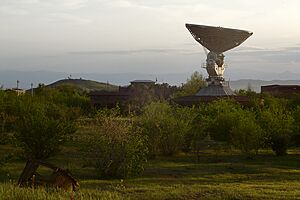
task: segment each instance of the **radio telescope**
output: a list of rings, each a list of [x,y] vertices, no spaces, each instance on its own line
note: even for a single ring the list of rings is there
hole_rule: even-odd
[[[207,54],[206,64],[205,67],[209,76],[206,80],[208,84],[208,87],[201,89],[195,96],[229,96],[234,95],[228,84],[226,84],[224,77],[225,66],[224,65],[224,52],[234,48],[238,46],[242,43],[249,37],[254,33],[248,31],[242,30],[219,27],[209,26],[190,24],[186,24],[186,27],[190,32],[196,41],[200,43],[202,46],[210,51]]]

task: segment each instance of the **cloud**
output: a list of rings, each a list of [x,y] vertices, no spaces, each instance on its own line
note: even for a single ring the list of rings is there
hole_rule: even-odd
[[[156,8],[168,6],[181,6],[189,4],[195,5],[200,3],[196,0],[184,0],[186,1],[178,0],[171,0],[173,1],[166,0],[154,1],[156,0],[151,1],[147,0],[116,0],[111,2],[112,4],[113,5],[123,7],[142,7],[147,8],[145,7],[152,8]]]
[[[47,14],[47,18],[51,21],[57,21],[61,22],[62,20],[65,21],[77,24],[87,24],[91,22],[91,20],[87,18],[76,15],[65,13],[52,13],[48,15]]]
[[[286,68],[291,67],[288,65],[300,65],[300,47],[296,46],[292,46],[290,47],[281,48],[265,49],[252,49],[244,51],[243,48],[239,48],[243,50],[230,51],[226,54],[227,58],[233,62],[237,62],[243,65],[248,63],[249,64],[250,63],[254,65],[262,65],[269,66],[271,65],[279,67],[280,66]],[[247,47],[244,48],[247,49]]]
[[[41,1],[39,0],[1,0],[1,4],[4,5],[13,5],[13,4],[17,5],[24,4],[29,4],[38,3]]]
[[[46,5],[50,6],[54,6],[58,8],[64,8],[62,9],[72,10],[79,9],[83,7],[87,6],[88,2],[88,0],[40,0],[40,3]]]
[[[87,5],[88,1],[89,0],[59,0],[61,1],[63,6],[68,9],[78,9],[83,7]]]
[[[300,52],[300,45],[292,47],[287,47],[286,50],[289,51],[293,51]]]
[[[159,53],[166,54],[175,53],[179,53],[186,54],[184,53],[189,52],[192,50],[182,49],[138,49],[136,50],[113,50],[95,51],[85,51],[69,52],[69,54],[84,55],[98,55],[103,54],[103,55],[107,54],[116,55],[123,55],[140,54],[145,54],[143,53],[150,54],[161,54]]]
[[[200,45],[196,42],[192,43],[185,43],[182,45],[187,46],[198,46]]]
[[[27,10],[16,8],[12,6],[0,6],[0,14],[7,15],[22,16],[27,15],[29,12]]]
[[[264,48],[255,46],[240,46],[238,47],[233,49],[230,51],[241,52],[251,52],[256,51],[254,52],[259,51],[265,51],[268,49]]]
[[[59,9],[69,9],[67,10],[78,9],[84,7],[88,4],[89,0],[1,0],[1,4],[3,5],[7,5],[17,7],[35,4],[39,7],[47,6],[48,7],[55,7]]]
[[[16,2],[26,4],[31,4],[38,3],[41,1],[39,0],[19,0]]]

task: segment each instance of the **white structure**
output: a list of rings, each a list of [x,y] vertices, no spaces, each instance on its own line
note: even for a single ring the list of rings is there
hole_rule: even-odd
[[[224,63],[224,52],[238,46],[254,33],[242,30],[218,27],[199,25],[190,24],[186,24],[186,27],[190,32],[196,41],[200,43],[204,47],[211,51],[207,54],[206,65],[205,67],[209,76],[206,80],[208,83],[208,87],[200,90],[195,96],[227,96],[234,95],[233,91],[229,87],[225,82],[224,75],[225,68]]]

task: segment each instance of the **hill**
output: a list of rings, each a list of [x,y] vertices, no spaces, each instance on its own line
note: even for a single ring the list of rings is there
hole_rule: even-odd
[[[90,80],[80,79],[63,79],[47,85],[47,87],[55,87],[63,85],[70,85],[78,88],[81,90],[89,92],[90,91],[101,90],[110,91],[114,91],[118,90],[118,86],[106,83],[99,82]]]

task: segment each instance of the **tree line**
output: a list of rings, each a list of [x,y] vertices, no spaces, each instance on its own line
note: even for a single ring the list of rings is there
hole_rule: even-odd
[[[138,114],[130,113],[125,113],[118,107],[111,109],[104,109],[96,110],[91,107],[88,95],[70,86],[62,86],[57,88],[49,88],[41,87],[35,90],[35,95],[27,94],[18,96],[12,92],[0,91],[0,114],[1,138],[0,143],[14,145],[20,149],[23,158],[45,160],[55,155],[61,150],[61,146],[76,134],[81,136],[73,139],[82,150],[94,158],[92,166],[96,168],[101,178],[120,177],[124,178],[138,175],[143,171],[145,162],[158,156],[173,156],[180,152],[200,156],[201,149],[220,145],[224,147],[237,149],[248,158],[254,158],[261,149],[272,149],[277,156],[285,156],[289,147],[299,145],[300,121],[300,96],[296,96],[292,99],[281,99],[266,95],[262,96],[257,94],[244,93],[251,96],[251,101],[246,107],[229,99],[223,99],[207,104],[201,104],[191,107],[185,107],[163,101],[150,102],[143,106]],[[194,92],[199,85],[189,82],[181,88],[180,94],[188,94],[190,90]],[[88,135],[80,132],[81,122],[86,122],[85,126],[89,126]],[[193,77],[189,80],[197,81],[197,77]]]

